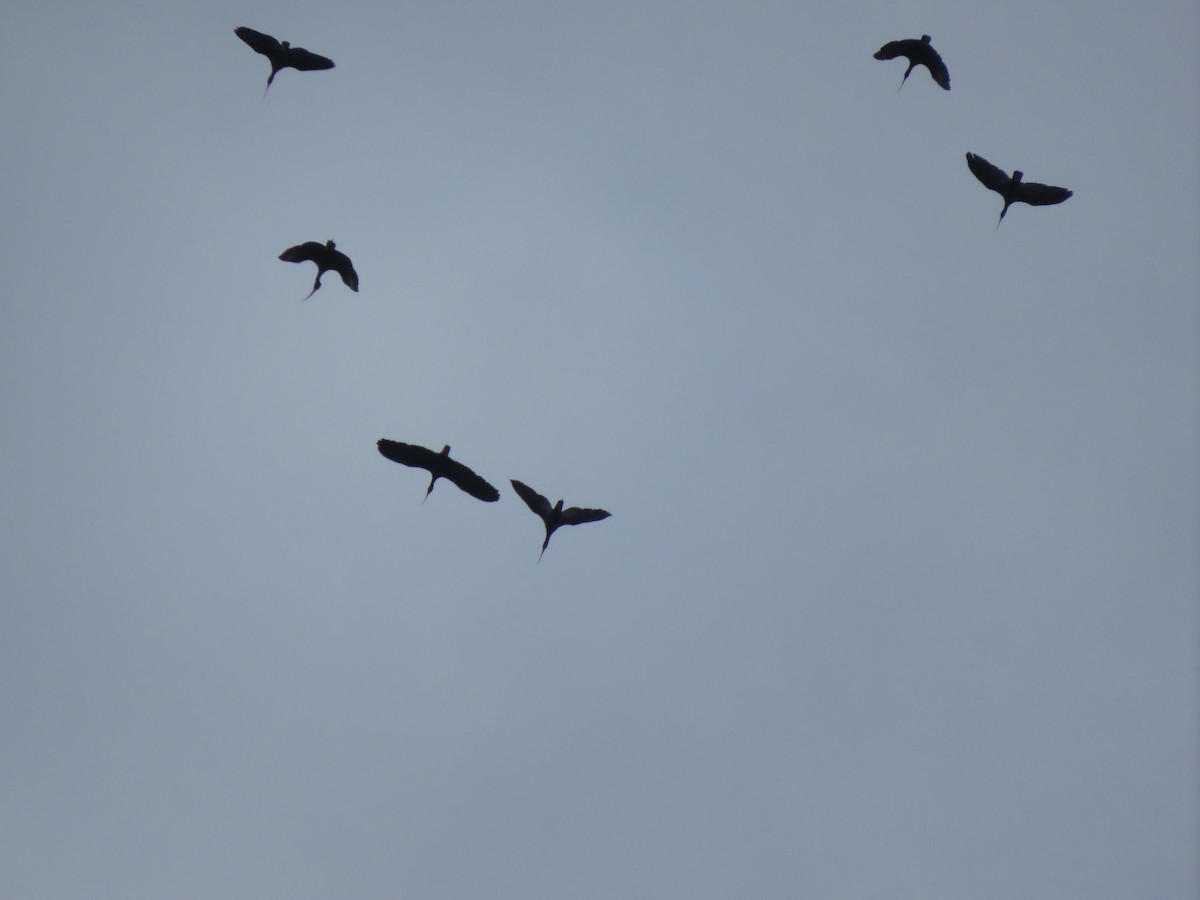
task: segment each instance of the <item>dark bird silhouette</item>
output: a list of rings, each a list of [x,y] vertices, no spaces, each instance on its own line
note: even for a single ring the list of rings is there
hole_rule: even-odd
[[[890,60],[900,56],[906,57],[909,63],[901,82],[900,88],[916,65],[925,65],[936,83],[946,90],[950,90],[950,79],[947,67],[940,56],[931,44],[929,35],[923,35],[920,40],[908,39],[893,41],[884,45],[873,55],[876,60]]]
[[[539,562],[555,530],[563,525],[574,525],[602,520],[612,515],[604,510],[572,507],[564,509],[562,498],[552,507],[547,498],[521,482],[510,478],[513,488],[532,511],[542,519],[545,525],[546,535],[539,557]]]
[[[346,285],[353,291],[358,292],[359,279],[348,256],[337,250],[335,242],[330,240],[323,245],[312,240],[289,248],[279,255],[279,260],[297,263],[312,260],[318,267],[317,276],[311,291],[304,299],[311,297],[321,286],[321,277],[327,271],[332,270],[338,273]]]
[[[298,47],[293,47],[286,41],[281,43],[273,37],[243,26],[235,29],[235,34],[255,51],[267,57],[271,64],[272,68],[264,93],[264,97],[278,71],[288,67],[303,71],[324,70],[335,67],[334,61]]]
[[[389,460],[406,466],[427,469],[432,476],[421,504],[427,499],[438,479],[445,478],[470,495],[485,502],[493,502],[499,499],[499,491],[471,469],[449,457],[450,445],[445,445],[439,453],[423,447],[381,438],[377,443],[378,451]]]
[[[1061,203],[1072,196],[1073,192],[1065,188],[1030,182],[1022,182],[1023,172],[1015,170],[1011,178],[1002,170],[978,155],[968,152],[966,158],[968,166],[977,179],[986,187],[1000,194],[1005,201],[997,223],[997,229],[1011,203],[1020,202],[1035,206],[1050,205]]]

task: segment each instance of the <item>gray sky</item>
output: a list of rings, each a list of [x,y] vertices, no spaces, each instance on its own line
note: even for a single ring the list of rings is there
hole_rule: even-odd
[[[1197,893],[1198,194],[1196,4],[849,2],[813,9],[779,2],[17,3],[0,12],[5,303],[0,304],[0,528],[0,895],[17,898],[948,898],[1194,898]],[[375,453],[383,436],[453,451],[504,492],[486,506],[442,483],[422,507],[425,478]],[[1009,210],[966,170],[965,151],[1076,192],[1063,206]],[[540,566],[541,524],[508,488],[509,477],[613,518],[556,534]],[[263,100],[268,64],[232,35],[243,24],[334,58],[332,72],[282,72]],[[356,262],[361,294],[330,278],[307,303],[314,268],[276,260],[288,245],[333,238]],[[918,69],[898,94],[904,63],[870,58],[884,41],[931,33],[953,76],[949,94]]]

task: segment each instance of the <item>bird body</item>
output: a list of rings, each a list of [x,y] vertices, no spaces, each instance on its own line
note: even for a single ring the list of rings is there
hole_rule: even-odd
[[[1059,204],[1072,196],[1073,192],[1065,188],[1023,181],[1023,173],[1019,170],[1015,170],[1011,177],[1003,170],[978,155],[968,152],[966,158],[969,169],[984,186],[1000,194],[1005,201],[997,223],[997,229],[1011,203],[1022,202],[1035,206]]]
[[[321,286],[321,278],[325,271],[333,270],[338,273],[346,285],[353,291],[358,292],[359,279],[348,256],[337,250],[335,242],[330,240],[323,245],[312,240],[289,248],[279,255],[279,260],[297,263],[311,260],[319,267],[314,285],[306,299],[312,296]]]
[[[298,47],[291,47],[288,41],[281,42],[271,36],[243,26],[235,29],[235,34],[255,51],[267,57],[272,67],[264,93],[264,97],[278,71],[288,67],[303,71],[322,70],[333,68],[335,63],[327,58]]]
[[[884,45],[873,55],[876,60],[890,60],[900,56],[906,57],[909,63],[901,82],[901,89],[908,76],[916,65],[925,65],[936,83],[946,90],[950,91],[950,79],[947,67],[940,56],[930,43],[931,39],[929,35],[923,35],[920,40],[908,39],[893,41]]]
[[[493,502],[499,499],[499,491],[487,481],[463,464],[449,457],[450,445],[445,445],[439,453],[424,447],[381,438],[377,443],[378,450],[385,458],[403,465],[425,469],[431,473],[431,479],[423,500],[427,499],[438,479],[444,477],[469,495],[486,502]]]
[[[529,508],[543,520],[547,532],[539,557],[539,562],[554,531],[563,525],[574,525],[602,520],[612,515],[604,510],[573,507],[564,509],[562,498],[552,507],[548,499],[518,480],[510,479],[512,486]]]

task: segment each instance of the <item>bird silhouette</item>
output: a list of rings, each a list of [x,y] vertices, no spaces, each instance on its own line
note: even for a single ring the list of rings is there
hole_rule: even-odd
[[[479,475],[463,464],[449,457],[450,445],[445,445],[439,453],[423,447],[387,439],[379,439],[377,443],[378,450],[385,458],[403,465],[428,470],[432,476],[422,502],[427,499],[438,479],[445,478],[470,495],[485,502],[493,502],[499,499],[499,491]]]
[[[284,68],[291,67],[301,71],[324,70],[334,68],[334,61],[298,47],[292,47],[287,41],[281,42],[271,36],[243,26],[235,29],[235,34],[255,51],[267,57],[272,67],[264,92],[264,97],[278,71]]]
[[[546,531],[546,536],[539,555],[539,563],[554,531],[563,525],[574,525],[602,520],[612,515],[604,510],[573,507],[564,509],[562,498],[552,507],[548,499],[518,480],[510,479],[513,488],[531,510],[543,520]]]
[[[1011,203],[1022,202],[1033,206],[1052,205],[1061,203],[1072,196],[1073,192],[1065,188],[1030,182],[1022,182],[1023,172],[1015,170],[1011,178],[1002,170],[978,155],[968,152],[966,158],[968,166],[977,179],[986,187],[1000,194],[1005,202],[996,225],[997,229]]]
[[[925,65],[936,83],[946,90],[950,91],[950,79],[948,70],[941,57],[931,45],[929,35],[923,35],[920,40],[908,39],[893,41],[884,45],[873,55],[876,60],[890,60],[900,56],[906,57],[909,63],[901,82],[900,89],[916,65]]]
[[[321,277],[327,271],[332,270],[338,273],[346,285],[353,291],[358,292],[359,279],[348,256],[337,250],[335,242],[330,240],[323,245],[312,240],[289,248],[279,255],[279,260],[297,263],[312,260],[318,267],[317,275],[312,289],[304,300],[312,296],[321,286]]]

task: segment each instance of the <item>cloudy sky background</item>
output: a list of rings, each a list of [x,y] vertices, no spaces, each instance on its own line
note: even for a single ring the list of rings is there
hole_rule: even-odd
[[[784,2],[17,3],[0,12],[5,303],[0,304],[0,722],[0,895],[45,898],[1013,898],[1190,898],[1197,895],[1197,608],[1198,64],[1196,4],[855,2],[814,7]],[[378,437],[442,446],[504,490],[486,506],[442,483],[423,507],[424,477],[377,456]],[[1076,193],[1058,208],[1015,207],[995,231],[1001,201],[967,172],[965,151]],[[613,518],[557,533],[540,565],[541,524],[508,488],[509,477]],[[243,24],[334,58],[330,73],[281,72],[264,101],[268,64],[232,35]],[[361,294],[333,278],[307,303],[314,268],[276,260],[288,245],[333,238],[356,262]],[[952,72],[948,94],[917,69],[897,94],[904,63],[870,59],[884,41],[930,33]]]

